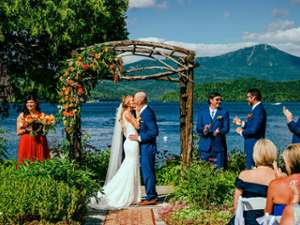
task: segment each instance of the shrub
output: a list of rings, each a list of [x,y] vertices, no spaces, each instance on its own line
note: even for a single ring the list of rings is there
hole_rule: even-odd
[[[174,183],[177,176],[176,176],[179,172],[181,168],[180,163],[181,162],[177,159],[172,160],[166,161],[165,165],[161,167],[156,170],[156,178],[157,184],[161,185],[165,185],[169,184]]]
[[[81,169],[90,171],[94,174],[91,176],[99,185],[103,184],[105,180],[108,167],[110,154],[110,150],[103,150],[99,151],[86,151],[82,153],[82,159],[80,165]]]
[[[4,130],[0,129],[0,162],[5,159],[7,158],[6,142],[6,140],[3,135],[4,135]]]
[[[42,163],[38,162],[32,163],[27,162],[23,165],[20,165],[18,170],[16,170],[16,162],[8,161],[0,165],[0,224],[23,224],[35,220],[51,222],[64,221],[73,221],[71,220],[81,221],[86,211],[86,204],[93,193],[100,187],[91,178],[92,173],[78,169],[75,164],[66,160],[48,160]]]
[[[188,167],[181,166],[182,168],[175,178],[175,190],[173,194],[177,200],[182,200],[188,203],[189,206],[198,207],[203,209],[207,209],[215,205],[231,205],[233,200],[234,185],[234,181],[237,175],[238,174],[228,171],[219,170],[207,163],[202,161],[195,161]]]
[[[246,157],[245,153],[237,149],[233,149],[230,153],[229,156],[227,168],[230,171],[237,173],[239,173],[246,168]]]

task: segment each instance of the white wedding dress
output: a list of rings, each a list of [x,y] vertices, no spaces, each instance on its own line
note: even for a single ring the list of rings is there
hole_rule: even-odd
[[[89,205],[91,208],[102,209],[118,209],[125,208],[133,204],[140,202],[141,198],[140,186],[140,182],[139,143],[136,141],[132,141],[127,137],[131,134],[136,134],[137,132],[133,125],[124,119],[122,127],[123,132],[126,139],[123,145],[124,150],[125,154],[125,158],[120,167],[117,171],[115,175],[104,186],[102,192],[98,192],[97,195],[98,199],[92,197]]]

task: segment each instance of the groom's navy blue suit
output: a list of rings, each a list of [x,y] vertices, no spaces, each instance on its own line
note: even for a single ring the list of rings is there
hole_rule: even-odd
[[[140,118],[141,117],[139,133],[140,139],[140,151],[141,149],[140,159],[142,172],[144,183],[146,190],[146,200],[150,200],[156,198],[157,198],[156,188],[155,187],[156,183],[155,172],[155,156],[157,152],[156,137],[159,133],[159,132],[154,111],[148,106],[141,112]]]
[[[254,164],[253,157],[253,148],[256,142],[260,139],[265,137],[266,125],[267,118],[265,109],[262,103],[260,103],[254,108],[248,116],[247,120],[243,128],[242,136],[244,137],[244,147],[246,154],[246,165],[249,170]]]

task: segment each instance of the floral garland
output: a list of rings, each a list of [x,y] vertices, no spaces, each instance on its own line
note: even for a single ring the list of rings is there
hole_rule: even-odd
[[[80,53],[75,53],[72,58],[68,61],[59,74],[60,78],[59,77],[60,82],[58,84],[60,109],[59,110],[62,117],[64,126],[66,131],[69,135],[75,132],[78,128],[79,118],[80,120],[81,103],[85,102],[92,88],[96,86],[98,80],[100,79],[113,77],[113,81],[117,82],[123,71],[123,63],[121,59],[117,57],[116,53],[111,49],[102,45],[97,45],[92,48],[86,49]]]

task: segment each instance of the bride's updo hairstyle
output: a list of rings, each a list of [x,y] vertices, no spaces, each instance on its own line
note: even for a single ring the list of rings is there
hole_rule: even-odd
[[[127,95],[129,96],[123,96],[122,99],[122,109],[120,117],[120,121],[122,121],[123,117],[123,114],[126,109],[131,106],[131,101],[132,101],[134,97],[131,95]]]

